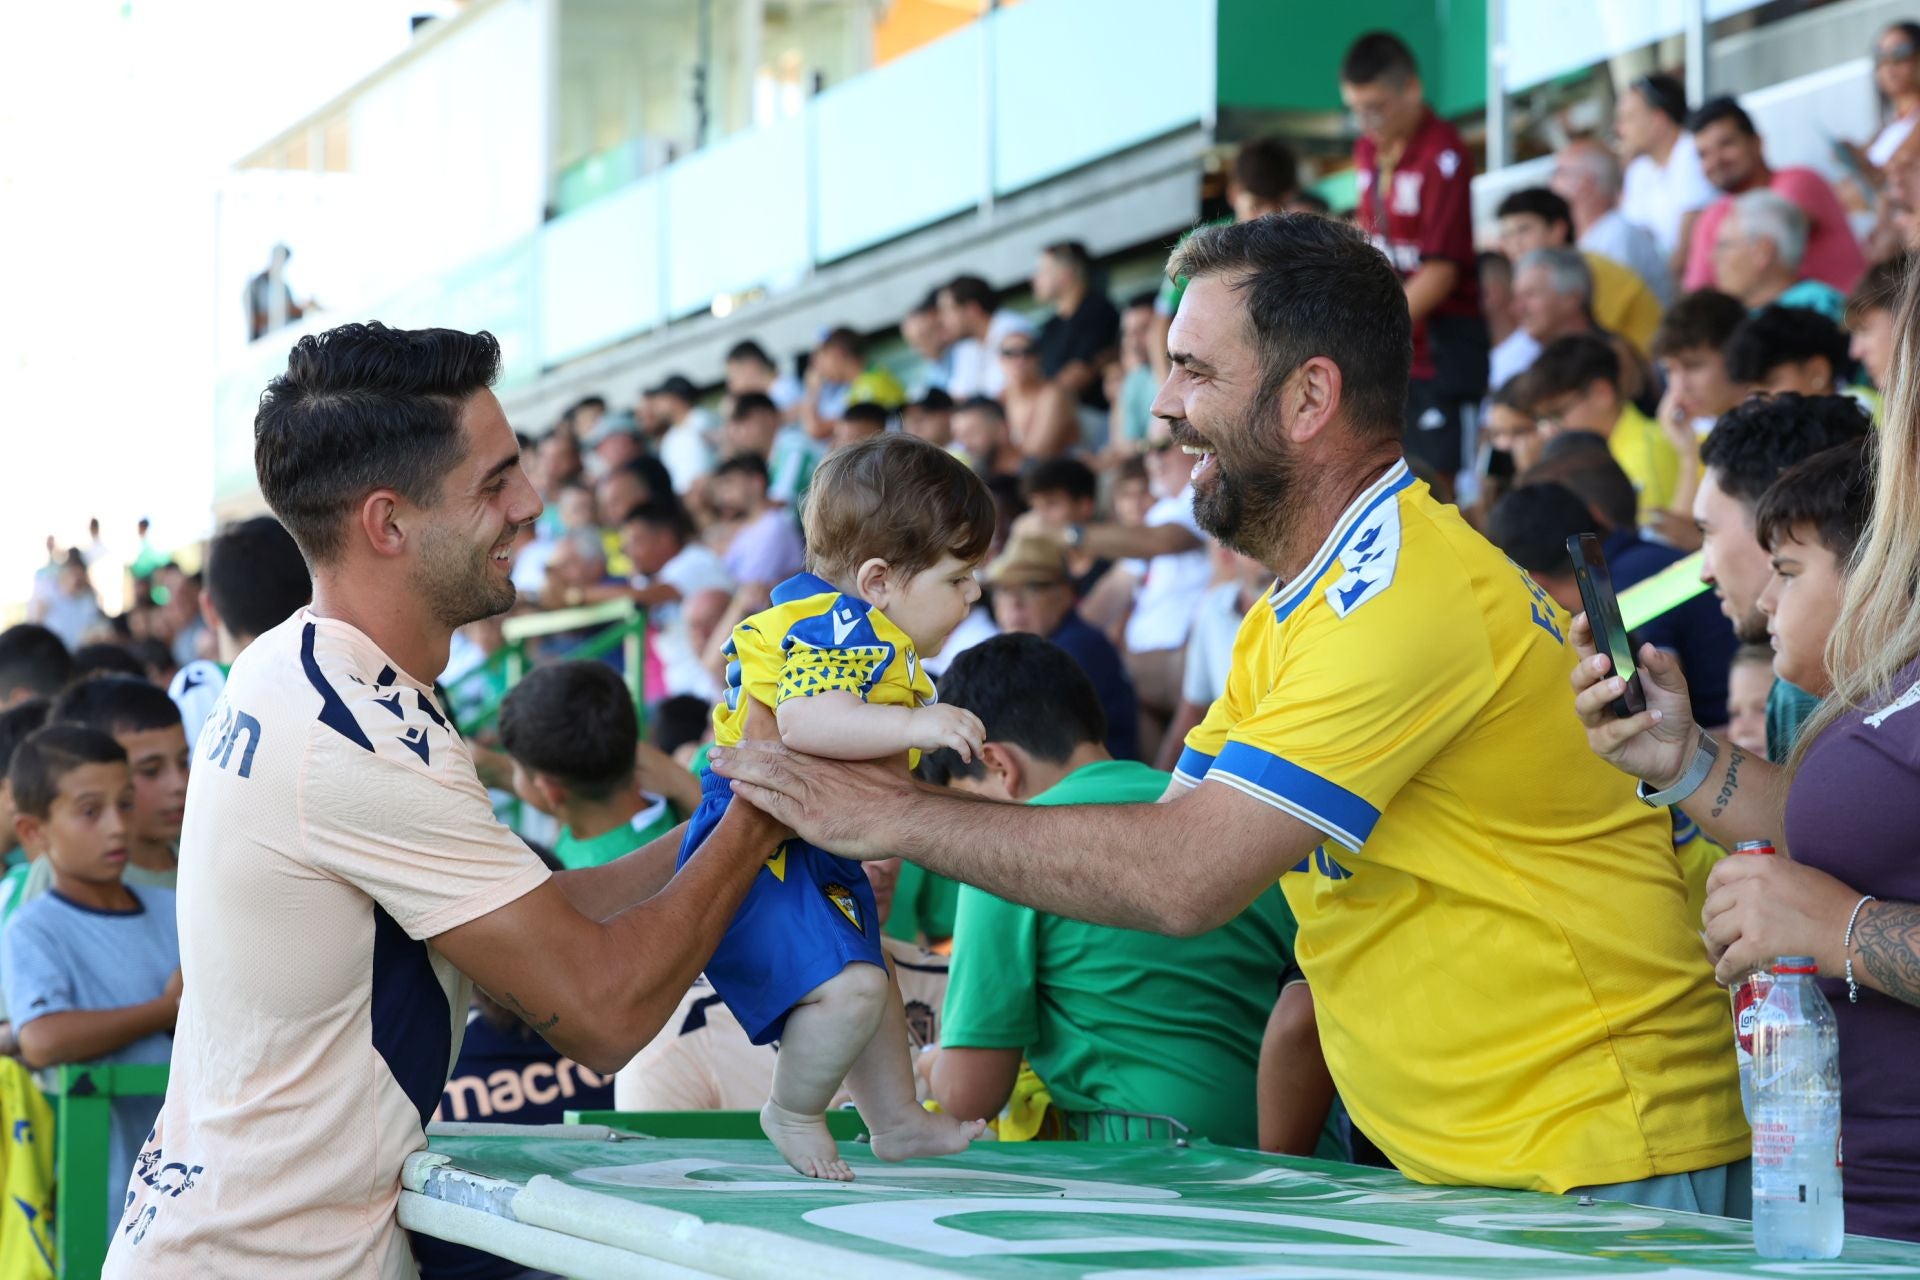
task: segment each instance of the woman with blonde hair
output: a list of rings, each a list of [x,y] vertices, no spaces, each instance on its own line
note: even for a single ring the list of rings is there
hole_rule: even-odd
[[[1920,1038],[1920,624],[1920,298],[1909,278],[1896,309],[1896,344],[1884,423],[1873,448],[1871,514],[1857,548],[1774,499],[1794,481],[1777,484],[1760,503],[1762,542],[1771,536],[1775,573],[1761,602],[1770,610],[1778,670],[1791,653],[1794,627],[1805,633],[1826,623],[1819,613],[1791,616],[1814,599],[1818,541],[1834,548],[1825,585],[1831,628],[1821,661],[1802,639],[1795,681],[1807,680],[1824,699],[1801,733],[1791,760],[1780,766],[1716,740],[1692,722],[1684,681],[1672,656],[1647,647],[1640,656],[1647,711],[1615,719],[1610,706],[1622,689],[1607,659],[1596,656],[1584,617],[1574,623],[1576,706],[1595,752],[1638,779],[1648,803],[1680,805],[1719,844],[1769,838],[1791,856],[1724,859],[1709,877],[1703,937],[1723,983],[1783,955],[1813,955],[1839,1023],[1848,1232],[1920,1240],[1920,1081],[1910,1062]],[[1805,488],[1804,471],[1829,456],[1820,454],[1786,473]]]

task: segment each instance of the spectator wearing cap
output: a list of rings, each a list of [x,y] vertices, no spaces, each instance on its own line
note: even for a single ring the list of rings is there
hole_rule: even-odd
[[[714,462],[713,440],[718,425],[711,412],[697,406],[698,393],[693,383],[683,375],[674,374],[646,393],[659,424],[656,449],[672,480],[674,492],[687,495],[711,469]]]
[[[899,407],[906,399],[904,390],[888,370],[867,364],[864,339],[851,328],[840,327],[830,330],[816,348],[807,368],[806,389],[799,406],[800,420],[815,441],[831,440],[834,428],[850,403],[873,403],[889,410]]]
[[[1851,369],[1848,334],[1821,314],[1808,309],[1771,304],[1752,314],[1737,328],[1724,349],[1730,378],[1769,394],[1792,392],[1807,396],[1830,395],[1839,389],[1842,375]]]
[[[1826,180],[1813,170],[1797,167],[1774,169],[1765,162],[1763,142],[1746,112],[1730,97],[1719,97],[1702,104],[1688,121],[1706,176],[1723,194],[1696,220],[1683,285],[1685,292],[1713,284],[1730,293],[1736,292],[1718,279],[1717,247],[1721,223],[1733,213],[1735,197],[1753,190],[1770,189],[1798,206],[1808,221],[1804,252],[1798,266],[1799,277],[1820,280],[1843,292],[1852,289],[1866,265],[1843,208]]]
[[[1672,302],[1673,284],[1667,260],[1650,232],[1625,218],[1620,209],[1622,175],[1619,163],[1611,151],[1592,139],[1579,139],[1567,144],[1558,153],[1549,188],[1568,202],[1581,251],[1599,255],[1632,270],[1650,290],[1663,310]]]
[[[939,387],[929,387],[922,395],[903,406],[900,415],[901,428],[905,433],[926,440],[943,448],[951,449],[953,442],[953,421],[955,402],[947,391]]]
[[[1060,545],[1045,538],[1015,537],[986,571],[992,591],[993,618],[1001,633],[1022,633],[1047,639],[1070,655],[1093,686],[1106,721],[1105,748],[1115,759],[1139,759],[1137,701],[1120,654],[1109,639],[1080,616],[1076,607],[1078,595]]]
[[[980,276],[960,275],[937,291],[936,298],[942,321],[953,342],[949,352],[950,367],[947,391],[961,404],[975,396],[999,397],[1005,389],[1005,378],[997,353],[1002,342],[1013,333],[1031,334],[1034,326],[1025,316],[1001,304],[995,291]]]
[[[1473,160],[1458,132],[1428,107],[1416,62],[1406,44],[1390,32],[1374,31],[1359,37],[1347,51],[1339,73],[1341,99],[1363,130],[1354,147],[1359,224],[1388,255],[1402,281],[1413,324],[1413,362],[1406,413],[1406,452],[1450,476],[1462,467],[1462,412],[1482,398],[1488,385],[1488,336],[1480,311],[1470,195]]]
[[[1013,442],[1007,412],[999,401],[985,396],[977,396],[958,405],[953,417],[954,444],[975,470],[985,478],[1020,475],[1025,459]]]
[[[1590,281],[1589,306],[1595,325],[1628,340],[1637,354],[1644,358],[1660,318],[1661,303],[1632,269],[1575,243],[1575,224],[1572,210],[1565,198],[1547,188],[1538,186],[1510,193],[1497,208],[1500,248],[1516,266],[1515,291],[1521,262],[1533,251],[1545,248],[1578,248]],[[1511,351],[1502,351],[1509,363],[1492,371],[1495,387],[1525,367],[1527,360],[1514,365]]]
[[[1671,76],[1657,74],[1638,77],[1616,101],[1613,128],[1628,162],[1622,181],[1621,212],[1628,221],[1646,228],[1668,260],[1672,280],[1685,277],[1691,234],[1699,213],[1717,198],[1718,193],[1705,176],[1691,135],[1684,127],[1688,112],[1683,85]]]
[[[802,394],[801,383],[790,374],[782,373],[773,359],[757,341],[748,338],[736,344],[728,351],[724,364],[725,389],[730,398],[747,393],[757,393],[767,396],[777,407],[784,417],[794,412]]]
[[[920,358],[921,363],[910,388],[910,396],[916,401],[931,389],[945,389],[951,377],[951,357],[953,339],[947,330],[938,306],[938,290],[931,292],[901,319],[901,334],[908,347]]]
[[[1809,222],[1799,206],[1771,189],[1758,188],[1736,195],[1719,222],[1713,249],[1713,263],[1718,288],[1738,300],[1752,312],[1769,305],[1806,308],[1820,313],[1837,326],[1844,320],[1845,296],[1839,288],[1804,275],[1804,261],[1808,246]]]

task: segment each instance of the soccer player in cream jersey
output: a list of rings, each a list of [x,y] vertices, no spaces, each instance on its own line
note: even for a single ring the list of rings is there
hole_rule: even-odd
[[[840,449],[819,466],[804,513],[810,568],[773,589],[773,605],[736,625],[729,645],[728,693],[713,717],[717,744],[775,737],[798,749],[836,758],[917,763],[919,751],[950,748],[969,761],[982,745],[983,728],[972,712],[940,704],[919,655],[937,653],[980,595],[973,572],[987,551],[994,524],[992,500],[978,476],[944,450],[914,437],[884,434]],[[958,1152],[985,1127],[921,1109],[917,1100],[902,1002],[881,945],[881,920],[861,866],[798,840],[783,844],[758,877],[705,972],[754,1043],[781,1042],[771,1095],[762,1112],[762,1127],[794,1169],[811,1177],[848,1181],[853,1176],[826,1127],[823,1112],[844,1081],[871,1132],[874,1155],[893,1160]],[[732,798],[726,779],[710,773],[684,844],[689,856],[726,813]]]

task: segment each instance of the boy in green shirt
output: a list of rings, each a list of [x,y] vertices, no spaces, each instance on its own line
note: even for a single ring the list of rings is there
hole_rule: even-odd
[[[998,1115],[1012,1091],[1023,1053],[1049,1090],[1055,1106],[1069,1112],[1122,1111],[1174,1117],[1202,1138],[1252,1148],[1261,1136],[1255,1097],[1265,1030],[1291,963],[1296,924],[1276,885],[1228,925],[1193,938],[1170,938],[1074,921],[1013,904],[971,886],[962,886],[934,1090],[945,1111],[967,1119]],[[974,712],[985,725],[985,745],[970,763],[946,749],[923,757],[919,770],[927,781],[995,799],[1044,805],[1154,802],[1165,792],[1170,776],[1137,762],[1114,760],[1105,749],[1105,717],[1089,680],[1064,651],[1037,636],[1008,633],[960,654],[940,681],[941,701]],[[1280,1103],[1290,1117],[1273,1126],[1276,1147],[1342,1159],[1328,1122],[1331,1082]],[[1271,1048],[1276,1055],[1319,1057],[1311,1032]]]
[[[638,721],[630,690],[609,665],[595,661],[569,661],[538,668],[517,684],[502,705],[499,723],[501,746],[513,762],[513,789],[520,799],[564,823],[554,847],[555,857],[568,869],[600,866],[670,831],[679,821],[666,799],[640,789],[637,782]]]

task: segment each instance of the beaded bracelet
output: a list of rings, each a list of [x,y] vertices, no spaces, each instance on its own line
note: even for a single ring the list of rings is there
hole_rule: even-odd
[[[1854,976],[1851,954],[1851,941],[1858,915],[1861,909],[1868,902],[1877,900],[1874,895],[1868,894],[1861,897],[1850,914],[1843,941],[1843,954],[1845,958],[1845,978],[1847,985],[1849,1003],[1857,1003],[1858,989]]]

